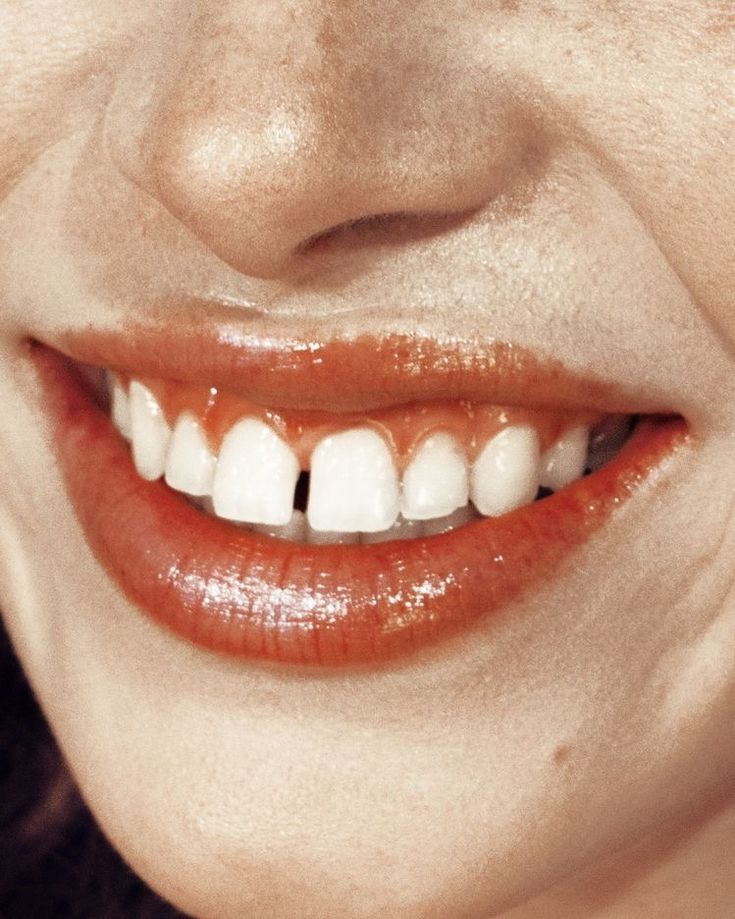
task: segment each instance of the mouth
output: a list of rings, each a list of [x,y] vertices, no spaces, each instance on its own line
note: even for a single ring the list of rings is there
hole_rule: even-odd
[[[71,501],[90,547],[126,597],[144,613],[185,640],[206,649],[248,659],[327,667],[374,665],[419,651],[504,611],[518,596],[557,577],[573,554],[645,487],[661,483],[669,460],[690,440],[685,420],[669,410],[635,403],[608,384],[575,378],[556,363],[543,364],[515,345],[424,341],[400,337],[319,343],[291,340],[247,340],[219,329],[216,335],[185,338],[142,330],[120,335],[101,333],[72,334],[51,345],[31,343],[54,433],[54,443]]]

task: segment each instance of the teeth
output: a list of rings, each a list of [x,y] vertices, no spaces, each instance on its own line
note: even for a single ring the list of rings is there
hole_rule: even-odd
[[[404,519],[400,515],[394,525],[388,529],[381,532],[369,533],[363,534],[360,541],[364,544],[372,544],[394,540],[399,540],[415,538],[423,536],[426,524],[422,521]]]
[[[307,511],[309,523],[313,531],[372,532],[387,530],[397,519],[399,508],[399,485],[391,451],[383,438],[370,428],[356,428],[324,438],[315,448],[311,460],[310,490]]]
[[[288,524],[292,516],[295,487],[300,471],[296,455],[270,426],[253,417],[238,422],[228,433],[222,443],[212,491],[215,512],[218,516],[237,521],[280,526]]]
[[[467,504],[469,495],[468,469],[464,452],[454,437],[446,433],[434,433],[424,440],[404,473],[402,494],[401,511],[404,518],[414,520],[424,520],[444,517]]]
[[[557,491],[565,487],[583,475],[586,463],[589,438],[589,431],[587,427],[579,426],[566,431],[541,457],[540,486]]]
[[[193,496],[202,496],[211,495],[215,470],[216,460],[210,449],[205,436],[199,424],[193,416],[185,412],[179,418],[175,426],[168,448],[165,469],[165,480],[170,487]]]
[[[219,459],[212,451],[201,423],[190,411],[181,413],[172,432],[155,395],[143,384],[133,379],[127,392],[113,372],[108,374],[112,422],[122,435],[130,439],[135,467],[142,478],[153,481],[164,475],[168,486],[187,495],[201,511],[231,520],[246,529],[279,539],[316,545],[372,543],[433,536],[462,526],[478,515],[501,516],[535,500],[539,485],[557,492],[583,476],[586,467],[594,471],[614,457],[627,439],[632,423],[630,416],[610,415],[591,429],[581,425],[569,429],[541,455],[539,435],[532,425],[520,424],[504,428],[487,442],[470,469],[461,443],[447,431],[434,431],[418,444],[399,484],[392,448],[383,435],[371,427],[354,427],[323,438],[312,451],[306,514],[301,510],[302,490],[295,494],[301,468],[296,454],[271,426],[256,418],[246,416],[231,428],[222,441]]]
[[[129,440],[131,439],[131,423],[129,399],[126,391],[116,376],[110,374],[108,379],[111,398],[111,415],[113,423],[122,436]]]
[[[359,533],[355,532],[324,531],[316,530],[307,524],[305,536],[305,541],[309,544],[316,545],[339,544],[355,544],[359,542],[360,538]]]
[[[501,431],[488,442],[478,457],[471,471],[471,499],[480,513],[487,516],[500,516],[533,501],[538,491],[540,458],[539,438],[535,428],[528,426],[510,426]]]
[[[275,538],[287,540],[294,542],[301,542],[305,541],[306,531],[307,526],[305,514],[299,510],[293,510],[292,516],[289,522],[282,526],[276,526],[260,524],[252,526],[253,531]]]
[[[162,411],[155,397],[145,386],[136,381],[131,381],[129,395],[130,425],[134,463],[139,475],[144,479],[152,481],[161,477],[164,473],[166,453],[171,433]]]
[[[467,504],[444,517],[425,521],[423,524],[424,536],[438,535],[450,531],[466,524],[475,516],[472,507]]]

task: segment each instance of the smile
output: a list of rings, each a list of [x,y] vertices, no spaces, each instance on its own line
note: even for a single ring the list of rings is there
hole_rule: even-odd
[[[150,331],[131,336],[77,335],[53,348],[35,344],[32,350],[54,421],[55,443],[70,496],[92,550],[124,592],[142,611],[189,642],[225,654],[284,663],[335,666],[378,663],[419,650],[504,610],[522,592],[557,575],[567,558],[643,487],[660,479],[667,461],[689,439],[685,422],[678,415],[625,406],[625,396],[591,381],[580,380],[509,345],[421,347],[408,340],[313,343],[233,341],[231,336],[203,337],[194,364],[190,345],[173,336],[166,346]]]
[[[601,465],[600,457],[614,453],[628,434],[630,420],[625,416],[611,418],[590,432],[594,419],[590,413],[565,414],[468,403],[422,403],[374,413],[338,415],[322,412],[276,412],[212,388],[110,377],[111,416],[120,434],[132,442],[132,455],[139,475],[150,482],[163,477],[171,488],[195,498],[202,509],[274,537],[313,544],[381,541],[430,535],[460,526],[476,516],[500,516],[533,501],[541,488],[557,491]]]

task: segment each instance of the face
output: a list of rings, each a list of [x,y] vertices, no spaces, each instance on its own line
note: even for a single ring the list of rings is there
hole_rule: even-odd
[[[478,919],[516,907],[670,820],[683,820],[721,787],[734,766],[735,20],[728,3],[294,3],[77,0],[2,5],[0,33],[7,37],[0,85],[1,608],[20,658],[75,775],[100,824],[131,864],[157,891],[193,916],[458,916]],[[527,472],[498,491],[481,465],[534,464],[564,433],[609,425],[617,416],[644,416],[620,457],[584,479],[555,482],[556,495],[528,504]],[[313,502],[298,537],[266,532],[286,519],[231,513],[223,456],[235,416],[249,421],[236,445],[256,457],[238,479],[246,502],[310,468]],[[351,532],[387,529],[406,498],[406,470],[431,426],[443,458],[427,518],[440,518],[474,496],[462,524],[442,537],[406,524],[409,539],[373,544]],[[136,456],[107,422],[96,369],[74,384],[82,363],[118,372],[120,426],[137,425]],[[190,447],[160,482],[162,438],[188,408]],[[337,514],[362,494],[384,498],[384,522]],[[398,464],[404,498],[378,470]]]

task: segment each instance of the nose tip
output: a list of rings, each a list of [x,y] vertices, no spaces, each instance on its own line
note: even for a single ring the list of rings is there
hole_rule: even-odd
[[[362,218],[432,204],[425,191],[422,202],[408,192],[408,176],[400,176],[394,165],[380,162],[366,150],[357,151],[345,136],[348,127],[344,124],[337,130],[325,124],[318,112],[278,108],[263,117],[247,118],[247,113],[224,120],[207,117],[188,123],[179,120],[160,126],[151,165],[158,199],[220,258],[246,275],[271,278],[284,274],[310,239],[329,233],[332,229]]]
[[[168,84],[147,132],[144,185],[149,192],[219,258],[248,277],[284,278],[297,267],[310,240],[368,218],[450,216],[477,209],[498,193],[514,172],[525,143],[512,106],[500,98],[460,99],[448,77],[429,64],[407,65],[407,49],[375,54],[372,67],[346,65],[356,47],[341,47],[340,31],[332,24],[329,43],[321,45],[314,61],[304,65],[305,54],[269,55],[255,74],[242,36],[235,28],[227,31],[227,51],[202,39],[195,58]]]

